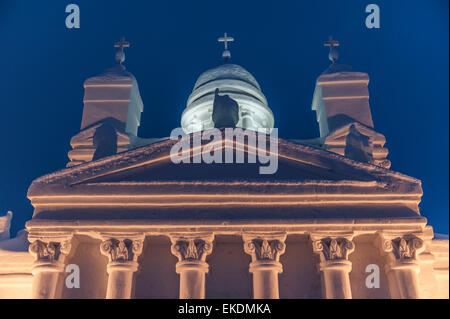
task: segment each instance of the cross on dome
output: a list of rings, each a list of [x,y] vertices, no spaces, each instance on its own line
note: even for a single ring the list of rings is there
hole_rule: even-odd
[[[330,46],[332,48],[336,46],[339,46],[339,42],[335,40],[333,40],[332,36],[329,36],[329,41],[324,42],[324,46]]]
[[[218,38],[217,42],[223,42],[224,44],[224,50],[222,54],[222,57],[225,61],[226,62],[231,58],[231,54],[229,50],[228,49],[228,42],[233,42],[234,40],[234,38],[232,37],[228,37],[226,32],[225,32],[223,37]]]
[[[115,47],[120,49],[117,51],[115,56],[117,63],[121,64],[122,63],[125,61],[125,54],[123,49],[126,48],[130,47],[130,44],[127,40],[126,42],[124,37],[122,37],[120,41],[115,43],[114,46]]]
[[[335,64],[338,58],[338,53],[334,48],[338,46],[339,46],[339,42],[335,40],[334,41],[331,35],[330,35],[328,41],[324,42],[324,46],[326,46],[330,47],[329,58]]]
[[[224,47],[226,51],[228,48],[227,46],[228,42],[233,42],[234,40],[234,38],[232,37],[228,37],[226,32],[225,32],[223,37],[218,38],[218,42],[224,42]]]

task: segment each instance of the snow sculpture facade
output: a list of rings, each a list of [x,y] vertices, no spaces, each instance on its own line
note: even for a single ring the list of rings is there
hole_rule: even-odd
[[[143,140],[136,136],[142,107],[136,81],[120,64],[103,76],[87,80],[81,132],[72,139],[71,163],[69,167],[33,180],[27,195],[34,208],[33,218],[26,224],[27,231],[12,239],[0,241],[0,297],[9,298],[360,298],[449,298],[448,238],[436,238],[419,209],[422,193],[421,181],[388,169],[384,136],[374,130],[368,100],[368,74],[349,71],[335,63],[318,79],[312,107],[317,112],[321,138],[307,142],[278,139],[278,170],[272,175],[259,175],[259,163],[175,163],[170,160],[170,150],[177,141],[166,138]],[[256,80],[240,66],[226,64],[200,75],[180,120],[187,133],[213,128],[212,111],[215,89],[227,94],[239,104],[239,127],[270,131],[273,127],[273,116]],[[67,265],[77,265],[80,270],[80,288],[68,287],[65,282]],[[236,153],[232,140],[228,140],[217,147]],[[260,152],[246,146],[244,152]],[[123,63],[124,56],[121,50],[118,59]],[[338,58],[334,50],[333,63]]]

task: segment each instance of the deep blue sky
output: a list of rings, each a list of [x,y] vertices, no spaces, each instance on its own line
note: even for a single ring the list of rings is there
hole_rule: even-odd
[[[179,126],[181,113],[198,75],[205,70],[221,63],[221,47],[215,39],[226,31],[237,40],[231,44],[232,62],[241,65],[251,72],[261,85],[275,116],[275,124],[282,138],[311,138],[319,135],[315,115],[310,108],[316,77],[330,64],[323,43],[331,33],[340,43],[340,61],[370,75],[370,102],[376,130],[386,135],[392,169],[422,179],[424,194],[420,209],[437,232],[448,233],[449,225],[449,8],[449,0],[398,1],[246,1],[242,0],[126,1],[47,0],[43,1],[0,0],[0,74],[0,130],[2,154],[0,158],[0,215],[11,209],[14,213],[13,232],[20,230],[32,214],[32,207],[25,195],[32,179],[66,166],[70,138],[79,131],[82,113],[83,81],[114,64],[114,42],[124,35],[133,45],[127,52],[126,68],[137,77],[144,104],[140,133],[144,137],[168,136],[172,128]],[[81,11],[81,29],[68,30],[65,26],[65,6],[70,3],[79,4]],[[371,3],[377,3],[381,10],[381,29],[365,28],[365,6]]]

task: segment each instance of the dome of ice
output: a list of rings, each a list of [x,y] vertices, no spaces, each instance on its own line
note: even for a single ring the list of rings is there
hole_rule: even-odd
[[[187,105],[182,115],[181,124],[183,129],[187,133],[209,129],[214,127],[212,116],[215,89],[218,88],[220,95],[228,95],[239,103],[239,120],[237,127],[259,130],[269,133],[274,124],[273,114],[261,89],[257,81],[249,72],[239,65],[231,64],[225,64],[209,70],[200,75],[195,84],[192,92],[187,101]]]

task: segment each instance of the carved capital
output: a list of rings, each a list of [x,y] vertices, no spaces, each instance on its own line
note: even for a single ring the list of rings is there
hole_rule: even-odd
[[[137,259],[142,252],[144,239],[121,239],[112,238],[105,240],[101,243],[100,248],[101,253],[109,258],[109,262],[116,262],[137,261]]]
[[[337,261],[348,260],[348,256],[353,252],[355,248],[354,243],[350,239],[342,237],[326,237],[324,238],[314,238],[312,243],[314,252],[320,255],[321,262],[332,261]]]
[[[60,260],[61,255],[68,255],[71,249],[71,244],[70,240],[60,241],[62,242],[50,241],[47,242],[39,240],[36,240],[30,244],[29,248],[29,252],[35,257],[36,261],[56,262]]]
[[[213,246],[213,242],[214,236],[211,234],[188,234],[184,235],[172,235],[170,236],[172,244],[171,249],[172,254],[178,258],[179,262],[186,261],[205,261],[207,255],[211,254]]]
[[[286,246],[285,244],[286,234],[243,234],[244,246],[244,251],[252,257],[252,262],[265,261],[274,261],[279,262],[279,258],[285,251]]]
[[[383,233],[381,236],[381,248],[383,252],[388,253],[392,261],[403,262],[407,262],[416,261],[418,254],[424,251],[425,248],[424,241],[418,237],[412,234],[400,236],[384,235]]]

